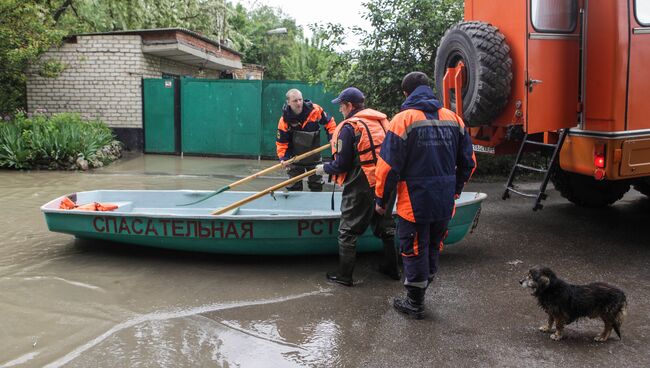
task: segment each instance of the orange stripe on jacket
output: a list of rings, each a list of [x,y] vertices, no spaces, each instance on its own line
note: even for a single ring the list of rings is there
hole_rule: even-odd
[[[403,181],[399,181],[397,184],[397,195],[398,197],[397,212],[399,216],[408,221],[415,223],[415,218],[413,210],[411,204],[410,196],[408,190],[407,184]]]
[[[379,156],[378,159],[375,171],[375,182],[376,180],[375,195],[379,198],[383,198],[385,186],[385,179],[392,168]],[[380,177],[384,180],[379,180]]]
[[[288,142],[277,142],[277,140],[276,141],[276,151],[278,158],[282,158],[285,157],[289,145]],[[280,137],[280,131],[285,132],[283,133],[288,133],[288,125],[283,118],[282,116],[279,120],[278,125],[278,134],[277,138],[278,140]]]
[[[330,135],[332,135],[334,132],[337,126],[334,118],[332,117],[331,116],[327,124],[325,124],[325,128]]]

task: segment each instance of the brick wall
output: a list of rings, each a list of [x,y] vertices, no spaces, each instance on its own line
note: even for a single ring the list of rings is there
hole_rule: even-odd
[[[263,79],[264,69],[262,66],[255,64],[243,64],[242,69],[238,70],[234,70],[233,73],[234,79],[244,79],[261,80]]]
[[[140,35],[96,35],[76,37],[77,43],[65,43],[59,48],[52,49],[43,55],[42,60],[54,59],[66,64],[66,69],[56,78],[46,78],[39,75],[37,68],[31,68],[27,75],[27,92],[28,112],[42,111],[48,114],[63,112],[80,112],[84,118],[92,119],[99,118],[113,128],[143,128],[142,111],[141,78],[160,78],[163,73],[183,76],[188,75],[207,78],[219,78],[219,72],[211,70],[199,71],[198,68],[142,53],[142,43]]]

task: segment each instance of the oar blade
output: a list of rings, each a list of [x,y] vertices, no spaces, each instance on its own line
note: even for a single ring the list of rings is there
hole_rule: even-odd
[[[211,194],[206,197],[205,197],[193,202],[184,204],[179,204],[175,206],[187,206],[195,204],[200,203],[217,195],[230,189],[230,186],[225,186],[223,187]]]

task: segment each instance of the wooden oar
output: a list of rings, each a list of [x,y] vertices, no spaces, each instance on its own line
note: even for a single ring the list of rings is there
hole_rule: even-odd
[[[206,200],[216,195],[231,189],[237,186],[245,183],[251,181],[251,180],[279,169],[288,165],[294,163],[311,156],[324,150],[331,146],[327,144],[313,150],[297,156],[295,156],[285,162],[284,165],[280,163],[239,180],[223,187],[219,189],[213,193],[201,199],[190,203],[178,205],[176,206],[186,206],[195,204]]]
[[[236,202],[223,208],[216,210],[211,213],[213,215],[219,215],[229,211],[237,208],[243,205],[261,197],[269,193],[277,190],[285,186],[292,184],[316,173],[316,169],[313,169],[283,182],[263,190],[255,194],[243,199]]]

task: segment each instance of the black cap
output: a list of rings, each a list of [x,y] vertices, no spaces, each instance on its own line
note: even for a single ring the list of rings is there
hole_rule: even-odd
[[[361,103],[365,102],[365,97],[363,93],[358,89],[354,87],[348,87],[341,92],[337,98],[331,101],[333,104],[337,104],[343,102],[357,103]]]

